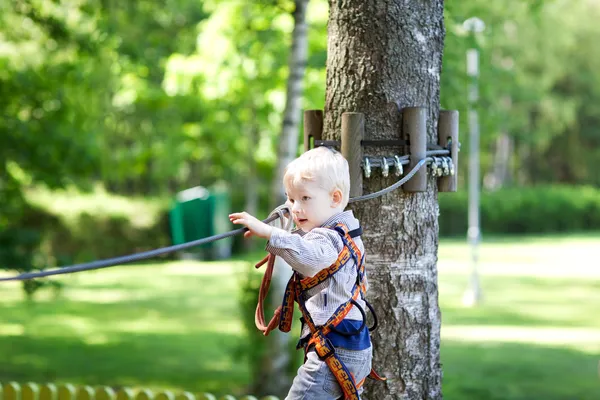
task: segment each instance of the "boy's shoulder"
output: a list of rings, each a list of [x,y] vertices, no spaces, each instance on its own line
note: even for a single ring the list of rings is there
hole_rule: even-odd
[[[360,227],[360,223],[358,219],[354,215],[352,210],[347,210],[338,213],[334,215],[321,226],[323,227],[333,229],[340,224],[344,225],[348,230],[352,230],[356,229]]]

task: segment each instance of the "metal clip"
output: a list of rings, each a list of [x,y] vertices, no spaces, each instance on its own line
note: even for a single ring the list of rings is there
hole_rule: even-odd
[[[432,177],[437,177],[437,159],[436,157],[432,157],[432,161],[430,165],[431,173]]]
[[[443,171],[443,158],[438,158],[436,161],[437,172],[437,176],[440,177],[444,176]]]
[[[388,177],[389,173],[389,165],[388,165],[386,157],[382,157],[382,174],[384,177]]]
[[[447,176],[450,174],[449,170],[449,166],[448,162],[449,158],[445,157],[443,157],[442,160],[443,176]]]
[[[401,163],[399,156],[395,155],[397,156],[394,156],[395,164],[395,173],[398,177],[403,175],[403,166]]]
[[[449,172],[451,176],[454,176],[455,174],[455,168],[453,163],[452,158],[449,158],[448,160],[449,168]]]
[[[364,174],[365,178],[370,178],[371,174],[371,167],[368,156],[367,158],[366,156],[364,159],[364,166],[363,164]]]

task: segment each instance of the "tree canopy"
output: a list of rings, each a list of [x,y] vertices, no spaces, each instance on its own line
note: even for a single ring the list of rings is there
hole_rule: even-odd
[[[230,182],[235,196],[242,197],[240,186],[246,172],[246,146],[253,146],[265,197],[275,161],[275,145],[284,104],[287,63],[293,19],[293,2],[288,0],[218,1],[177,0],[120,2],[115,0],[20,0],[0,4],[0,110],[0,190],[4,205],[0,215],[0,227],[23,206],[22,188],[39,184],[54,188],[75,185],[84,189],[98,182],[117,194],[165,195],[197,184],[208,185],[220,180]],[[600,136],[597,132],[600,102],[600,50],[594,41],[598,36],[600,7],[596,1],[530,0],[507,5],[482,0],[445,2],[446,36],[441,83],[441,103],[444,108],[460,110],[465,116],[467,79],[465,67],[465,51],[474,45],[481,51],[480,100],[482,131],[482,161],[484,172],[493,167],[498,136],[507,135],[514,145],[510,161],[510,185],[552,182],[600,185],[595,167],[600,160]],[[309,59],[305,77],[304,108],[323,108],[325,84],[327,1],[313,0],[309,6]],[[486,23],[486,30],[475,37],[464,30],[463,21],[476,15]],[[466,138],[466,118],[461,119],[461,137]],[[255,142],[249,140],[249,130],[259,133]],[[461,178],[467,173],[464,162],[460,170]],[[465,139],[461,149],[469,150]]]

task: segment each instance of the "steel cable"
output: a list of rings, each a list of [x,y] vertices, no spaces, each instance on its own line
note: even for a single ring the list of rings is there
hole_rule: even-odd
[[[50,276],[93,270],[134,262],[198,246],[247,232],[248,228],[241,228],[232,231],[184,243],[129,255],[100,260],[47,270],[34,272],[26,272],[15,276],[0,278],[0,282],[11,281],[20,281]],[[405,183],[419,171],[428,161],[433,161],[428,157],[418,162],[402,179],[390,186],[377,192],[349,199],[349,203],[367,200],[382,196],[398,188]],[[284,217],[285,206],[279,206],[262,222],[269,223]],[[291,219],[288,219],[286,225],[291,224]],[[290,229],[287,225],[284,229]]]

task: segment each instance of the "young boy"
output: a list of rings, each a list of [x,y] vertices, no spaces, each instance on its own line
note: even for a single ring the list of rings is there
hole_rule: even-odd
[[[230,214],[230,222],[247,226],[246,238],[254,235],[268,240],[267,251],[284,259],[295,272],[290,282],[303,286],[306,290],[296,293],[301,298],[299,304],[304,317],[300,343],[307,351],[305,362],[299,369],[286,400],[357,398],[362,391],[362,383],[371,371],[372,351],[370,336],[365,319],[365,302],[363,298],[366,288],[366,277],[364,273],[364,246],[360,237],[359,222],[353,215],[352,211],[343,211],[348,204],[350,181],[347,161],[339,152],[325,147],[319,147],[304,153],[288,165],[283,180],[287,197],[286,204],[290,210],[297,229],[291,233],[268,225],[245,212]],[[339,364],[337,360],[344,364],[346,373],[332,372]],[[330,329],[333,314],[344,318]],[[305,284],[312,276],[314,281],[312,286]],[[345,306],[349,311],[345,315],[339,311]],[[354,388],[348,387],[351,379]]]

